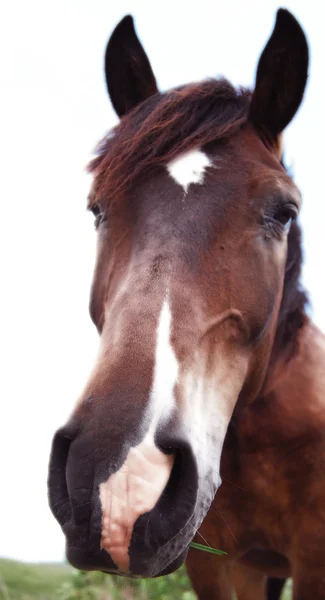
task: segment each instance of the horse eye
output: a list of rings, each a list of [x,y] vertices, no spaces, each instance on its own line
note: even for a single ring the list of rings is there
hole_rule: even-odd
[[[93,206],[92,204],[90,211],[91,209],[91,211],[95,217],[99,216],[101,212],[101,208],[100,208],[99,204],[94,204]]]
[[[287,204],[278,209],[274,215],[274,219],[279,223],[288,231],[292,223],[297,217],[298,211],[297,207],[293,204]]]
[[[98,203],[91,205],[90,209],[93,214],[95,218],[95,221],[94,223],[96,230],[100,224],[104,219],[104,213],[99,203]]]

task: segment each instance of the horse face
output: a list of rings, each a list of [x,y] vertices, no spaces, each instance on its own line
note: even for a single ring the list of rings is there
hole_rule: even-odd
[[[281,133],[299,106],[306,80],[307,50],[304,35],[292,15],[280,10],[273,33],[259,63],[255,90],[249,105],[242,99],[244,117],[225,135],[230,102],[241,104],[234,90],[224,81],[215,83],[208,94],[204,85],[180,89],[172,95],[159,96],[150,64],[134,32],[132,21],[127,17],[114,31],[106,53],[107,83],[112,102],[122,120],[94,169],[94,185],[89,198],[98,223],[98,254],[91,299],[91,315],[100,333],[100,349],[97,363],[69,423],[54,437],[49,482],[51,507],[66,536],[68,560],[77,567],[146,577],[172,572],[183,562],[190,542],[206,514],[221,481],[219,472],[220,456],[229,421],[236,406],[252,401],[262,387],[274,337],[283,286],[290,221],[297,215],[301,201],[298,191],[279,163]],[[163,149],[175,130],[172,114],[183,115],[184,128],[200,105],[210,104],[215,90],[223,117],[212,134],[203,134],[194,145],[189,134],[174,141],[174,154],[154,151],[158,144]],[[148,155],[162,159],[123,189],[123,176],[114,180],[121,186],[107,187],[107,182],[117,163],[126,177],[141,170],[135,159],[146,162]],[[290,92],[281,73],[292,64],[296,67],[290,74]],[[280,63],[273,64],[280,43],[283,55]],[[199,129],[202,119],[197,119],[192,131]],[[270,97],[274,109],[270,118]]]

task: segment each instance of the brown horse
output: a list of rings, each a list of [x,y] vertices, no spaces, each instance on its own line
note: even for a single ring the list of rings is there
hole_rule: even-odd
[[[321,364],[325,349],[324,340],[305,315],[306,296],[299,286],[301,259],[300,229],[295,221],[301,204],[300,193],[282,165],[281,135],[301,104],[307,78],[308,50],[305,36],[291,13],[280,9],[271,38],[260,57],[254,91],[237,90],[225,80],[212,80],[159,94],[150,63],[136,35],[131,17],[124,18],[114,31],[107,46],[105,63],[108,92],[121,123],[104,139],[90,168],[95,178],[88,201],[98,228],[98,254],[89,309],[101,339],[98,359],[87,386],[67,425],[55,434],[50,464],[49,491],[51,507],[66,536],[68,560],[78,568],[100,570],[123,575],[151,577],[172,572],[185,560],[193,536],[229,553],[224,559],[191,549],[186,563],[199,599],[230,600],[233,585],[240,599],[263,598],[265,575],[283,578],[293,575],[295,600],[325,599],[323,540],[325,532],[323,469],[324,463],[322,386],[325,376]]]

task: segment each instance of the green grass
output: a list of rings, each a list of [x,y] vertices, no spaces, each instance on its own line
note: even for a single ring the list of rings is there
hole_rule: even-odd
[[[0,600],[195,600],[196,596],[191,589],[190,583],[183,568],[171,575],[151,580],[131,580],[97,573],[89,573],[77,571],[65,564],[29,564],[0,558]],[[288,586],[281,600],[291,600],[291,593]]]
[[[141,600],[195,600],[195,596],[192,591],[184,569],[167,577],[150,580],[130,580],[123,578],[106,575],[99,573],[80,572],[66,565],[32,564],[18,562],[0,558],[0,600]]]
[[[44,600],[56,598],[55,594],[61,585],[71,579],[72,569],[66,565],[48,564],[30,564],[4,559],[0,559],[0,599],[10,598],[10,600],[26,600],[31,598],[37,600]]]

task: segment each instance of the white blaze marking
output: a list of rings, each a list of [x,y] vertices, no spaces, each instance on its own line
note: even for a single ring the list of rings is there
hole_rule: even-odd
[[[175,456],[162,453],[154,444],[154,437],[157,427],[167,420],[174,406],[173,390],[178,378],[178,362],[171,346],[170,339],[172,320],[168,299],[165,299],[160,313],[157,330],[157,342],[155,354],[155,368],[148,412],[150,423],[148,432],[142,442],[137,446],[130,449],[123,466],[105,482],[100,485],[100,498],[102,509],[102,532],[101,547],[108,551],[116,565],[123,571],[129,571],[129,557],[128,550],[131,539],[134,524],[138,517],[154,508],[169,479]]]
[[[230,419],[247,371],[247,359],[239,356],[232,363],[220,354],[214,373],[208,376],[198,369],[195,373],[186,373],[183,382],[183,395],[186,408],[182,417],[192,449],[197,461],[198,470],[201,480],[200,491],[212,500],[216,490],[221,483],[220,472],[220,460],[223,445]]]
[[[172,318],[168,299],[166,298],[163,303],[159,319],[157,333],[157,343],[155,355],[155,367],[153,384],[151,394],[151,403],[154,408],[154,414],[151,427],[156,425],[160,419],[166,421],[174,406],[174,400],[173,391],[178,378],[178,362],[170,342],[170,338],[172,325]]]
[[[167,164],[167,169],[171,177],[184,188],[185,193],[187,193],[189,185],[193,183],[199,184],[203,183],[204,175],[206,168],[213,165],[212,163],[206,154],[200,150],[195,149],[181,155]]]

